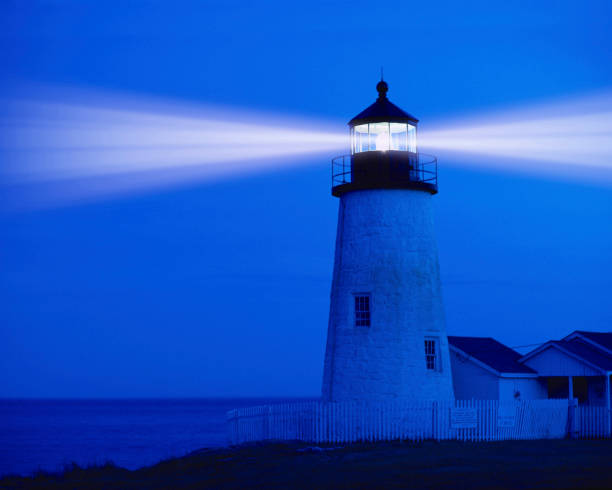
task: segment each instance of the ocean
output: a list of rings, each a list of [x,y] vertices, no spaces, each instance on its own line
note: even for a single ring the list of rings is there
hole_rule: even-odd
[[[80,465],[101,464],[110,461],[122,467],[134,469],[171,457],[180,456],[201,448],[213,448],[227,445],[226,412],[234,408],[293,401],[298,399],[240,398],[236,399],[154,399],[122,400],[0,400],[0,476],[8,474],[28,475],[37,470],[61,471],[65,465],[75,462]]]

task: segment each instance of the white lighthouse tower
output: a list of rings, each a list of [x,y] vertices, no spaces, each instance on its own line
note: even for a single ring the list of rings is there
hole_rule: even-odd
[[[322,394],[326,401],[410,399],[419,400],[451,399],[453,395],[448,346],[440,287],[438,256],[433,223],[432,196],[437,193],[437,158],[417,153],[417,119],[387,100],[388,84],[381,80],[377,86],[378,100],[349,122],[352,154],[333,159],[332,194],[340,199]]]

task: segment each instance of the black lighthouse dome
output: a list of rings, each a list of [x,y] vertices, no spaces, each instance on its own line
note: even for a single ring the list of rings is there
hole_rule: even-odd
[[[394,104],[387,98],[388,86],[387,82],[381,80],[376,86],[379,96],[375,102],[357,115],[348,123],[350,127],[367,122],[379,122],[383,121],[394,122],[410,122],[416,125],[419,121],[418,119],[403,110]]]
[[[417,152],[417,127],[419,120],[392,103],[386,96],[390,86],[382,79],[377,85],[378,97],[376,101],[349,121],[351,144],[351,154],[337,157],[332,160],[332,195],[339,196],[348,191],[381,188],[401,188],[427,191],[433,194],[437,193],[437,162],[435,157]]]

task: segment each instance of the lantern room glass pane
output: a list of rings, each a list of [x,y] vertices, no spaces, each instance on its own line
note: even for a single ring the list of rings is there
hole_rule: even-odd
[[[390,123],[390,129],[391,141],[390,150],[405,151],[407,150],[407,137],[408,135],[407,124],[403,123]]]
[[[408,128],[408,151],[416,153],[417,149],[416,138],[416,126],[410,125],[409,123]]]
[[[362,124],[354,127],[354,153],[369,151],[369,143],[368,128],[368,124]]]
[[[387,122],[381,122],[357,125],[351,128],[351,150],[353,154],[370,151],[406,151],[416,153],[416,126],[407,123]]]
[[[372,123],[369,125],[370,135],[370,150],[384,151],[388,151],[390,146],[389,125],[388,121],[381,123]]]

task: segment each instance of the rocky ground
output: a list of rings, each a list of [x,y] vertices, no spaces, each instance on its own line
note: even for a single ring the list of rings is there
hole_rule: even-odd
[[[29,477],[6,477],[0,480],[0,488],[199,488],[203,487],[226,488],[307,488],[400,487],[423,488],[447,487],[460,488],[612,488],[612,441],[541,440],[537,441],[513,441],[493,443],[472,443],[444,442],[359,444],[342,447],[318,447],[301,443],[270,443],[211,450],[200,450],[184,457],[163,461],[156,465],[131,471],[109,464],[92,468],[69,467],[61,474],[38,473]]]

